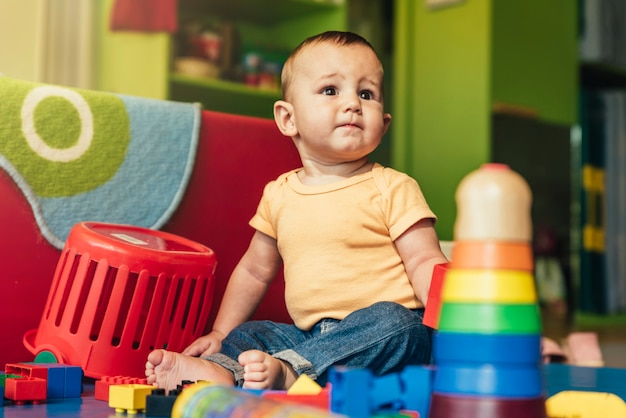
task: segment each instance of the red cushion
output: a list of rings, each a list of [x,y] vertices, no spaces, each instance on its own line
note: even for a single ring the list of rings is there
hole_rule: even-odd
[[[184,201],[164,229],[206,245],[215,251],[218,261],[216,277],[216,298],[212,311],[212,320],[215,315],[229,276],[246,249],[254,231],[247,223],[254,214],[266,183],[286,171],[301,166],[300,159],[291,140],[280,133],[273,120],[206,111],[203,114],[201,137],[195,166]],[[284,302],[284,285],[281,273],[274,283],[253,317],[280,321],[289,321]]]
[[[246,249],[254,230],[247,224],[255,211],[265,184],[283,172],[302,165],[291,139],[282,136],[272,120],[212,112],[203,110],[202,125],[195,166],[184,198],[170,221],[163,229],[209,246],[216,252],[218,263],[216,278],[216,296],[212,309],[210,324],[215,315],[229,275]],[[0,169],[0,194],[2,201],[0,205],[0,315],[2,347],[0,351],[0,368],[3,364],[32,360],[33,356],[23,347],[22,340],[25,332],[38,327],[60,253],[43,238],[34,219],[32,211],[22,193],[6,173]],[[280,321],[290,321],[285,308],[283,296],[284,286],[281,274],[275,281],[254,317]]]

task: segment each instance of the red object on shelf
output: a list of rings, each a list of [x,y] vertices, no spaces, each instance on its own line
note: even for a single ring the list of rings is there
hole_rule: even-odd
[[[33,354],[51,352],[60,363],[81,366],[86,376],[97,378],[104,376],[143,376],[147,353],[158,347],[179,352],[203,333],[208,320],[213,298],[216,257],[212,250],[198,243],[172,234],[134,226],[89,222],[74,225],[59,259],[39,327],[26,333],[23,340],[26,347]]]
[[[175,33],[178,27],[177,18],[177,0],[116,0],[112,6],[110,26],[111,30],[118,31],[162,32]]]

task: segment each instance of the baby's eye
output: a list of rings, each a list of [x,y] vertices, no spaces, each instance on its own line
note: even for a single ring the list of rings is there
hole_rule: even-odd
[[[322,92],[323,95],[336,95],[337,93],[337,92],[336,88],[332,87],[327,87],[323,89]]]
[[[373,97],[373,93],[370,91],[365,90],[360,92],[359,95],[360,98],[366,100],[371,100]]]

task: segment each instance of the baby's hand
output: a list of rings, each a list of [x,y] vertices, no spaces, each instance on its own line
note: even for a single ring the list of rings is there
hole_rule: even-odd
[[[221,348],[221,342],[224,337],[222,333],[216,331],[212,331],[212,332],[197,339],[184,350],[181,354],[192,356],[206,356],[218,352]]]

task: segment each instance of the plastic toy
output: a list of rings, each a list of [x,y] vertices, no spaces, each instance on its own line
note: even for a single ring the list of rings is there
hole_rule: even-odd
[[[55,364],[33,363],[13,363],[5,365],[5,372],[7,377],[5,379],[6,390],[5,397],[14,401],[21,402],[31,401],[38,402],[48,399],[76,397],[80,397],[82,392],[82,378],[83,374],[80,367]],[[41,390],[42,385],[44,389],[43,394]]]
[[[626,402],[614,394],[608,393],[595,392],[563,391],[551,397],[545,402],[549,417],[578,418],[615,417],[626,417]]]
[[[438,326],[433,339],[433,356],[436,363],[429,418],[460,416],[471,418],[516,417],[546,418],[543,378],[540,362],[541,320],[532,270],[533,262],[531,245],[532,231],[530,216],[531,192],[523,178],[503,164],[486,164],[464,178],[457,188],[456,196],[458,213],[454,229],[456,243],[452,251],[452,259],[443,281]]]
[[[12,401],[17,404],[29,403],[37,403],[44,402],[47,397],[47,382],[45,378],[32,377],[28,377],[20,375],[13,375],[5,380],[5,384],[4,397]]]
[[[374,377],[369,370],[340,367],[332,368],[329,375],[329,384],[331,388],[331,411],[352,417],[369,417],[373,415],[403,411],[411,411],[427,418],[429,411],[430,397],[432,390],[433,367],[427,366],[410,366],[398,373],[393,373],[379,377]]]
[[[24,337],[25,347],[35,355],[45,351],[52,353],[57,362],[81,366],[87,376],[94,378],[114,375],[143,376],[145,359],[151,350],[158,347],[166,347],[171,350],[180,350],[202,334],[209,317],[212,302],[216,256],[212,250],[195,242],[169,233],[131,226],[87,222],[74,225],[61,254],[38,329],[29,331]]]
[[[116,412],[125,412],[130,415],[133,415],[141,412],[145,412],[146,406],[146,397],[151,394],[154,387],[150,385],[136,384],[124,384],[122,385],[111,385],[109,389],[109,406],[115,409]]]
[[[111,385],[137,384],[141,384],[146,385],[148,381],[144,378],[139,378],[120,376],[104,376],[95,382],[95,391],[94,395],[96,399],[108,402],[109,400],[109,393]]]
[[[34,365],[47,369],[47,399],[70,398],[80,397],[82,393],[82,386],[83,372],[81,368],[77,366],[66,365],[51,363],[34,363]]]
[[[271,390],[265,391],[261,391],[260,396],[269,399],[284,401],[320,408],[326,410],[330,410],[330,384],[323,388],[304,373],[296,381],[287,391],[277,391]]]
[[[153,389],[150,395],[147,396],[146,401],[146,408],[145,410],[146,416],[155,417],[171,417],[173,405],[181,391],[177,389],[167,392],[163,389]]]
[[[263,397],[241,390],[212,384],[205,382],[200,382],[195,384],[187,386],[178,397],[172,410],[172,418],[180,418],[189,416],[200,417],[224,417],[245,416],[250,418],[261,417],[265,418],[276,417],[287,418],[291,417],[308,418],[323,418],[339,416],[319,408],[310,407]]]

